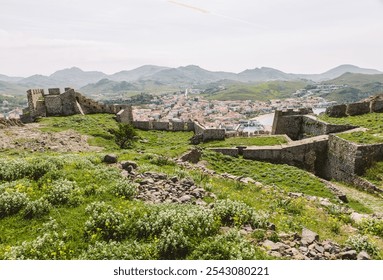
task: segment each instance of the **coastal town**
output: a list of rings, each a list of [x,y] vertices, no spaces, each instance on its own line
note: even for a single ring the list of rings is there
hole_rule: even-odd
[[[189,94],[187,90],[184,92],[175,93],[156,96],[151,104],[147,104],[140,106],[134,106],[133,113],[134,119],[146,121],[150,120],[157,121],[179,121],[196,120],[206,127],[215,128],[223,128],[227,131],[233,131],[244,132],[250,134],[262,134],[270,131],[273,112],[277,110],[292,109],[305,107],[318,108],[319,112],[332,103],[320,97],[309,96],[305,97],[298,97],[283,99],[277,99],[266,101],[239,100],[231,101],[207,100],[203,95],[195,94]]]

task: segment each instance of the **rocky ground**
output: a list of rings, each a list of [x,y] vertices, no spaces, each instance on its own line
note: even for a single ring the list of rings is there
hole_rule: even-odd
[[[180,179],[176,176],[170,177],[165,174],[152,172],[146,172],[140,173],[139,168],[135,162],[131,161],[118,162],[117,157],[113,155],[107,155],[103,161],[114,164],[121,169],[121,174],[131,180],[136,184],[138,192],[135,198],[150,203],[191,203],[207,207],[213,207],[202,199],[206,197],[216,199],[215,195],[197,186],[193,180],[189,178]],[[277,235],[277,240],[267,237],[258,243],[269,255],[277,258],[303,260],[334,260],[338,259],[361,260],[366,260],[371,259],[368,253],[364,251],[358,252],[349,247],[340,245],[330,240],[325,240],[321,241],[318,234],[308,229],[304,228],[301,233],[281,233]],[[231,180],[239,181],[246,184],[254,184],[260,187],[266,187],[250,178],[244,177],[240,177],[229,174],[218,174],[208,169],[202,164],[193,164],[180,160],[175,161],[184,168],[201,170],[206,173],[213,176],[219,176]],[[317,201],[323,206],[333,205],[328,199],[305,195],[301,193],[289,193],[288,195],[293,198],[300,197],[310,200]],[[365,218],[372,218],[372,216],[357,213],[345,207],[344,208],[344,213],[350,215],[351,219],[357,222]],[[249,224],[240,229],[241,234],[250,236],[258,229],[253,229]],[[271,224],[266,235],[267,236],[273,236],[272,232],[275,232],[275,226]],[[221,228],[222,232],[230,228]]]
[[[35,151],[44,152],[44,151],[67,152],[99,151],[102,148],[90,146],[87,141],[88,137],[80,134],[72,130],[69,130],[61,132],[41,132],[39,123],[32,123],[21,126],[11,126],[0,129],[0,149],[13,149]]]

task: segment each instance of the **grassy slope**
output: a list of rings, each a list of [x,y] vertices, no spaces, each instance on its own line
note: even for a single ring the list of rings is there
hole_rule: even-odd
[[[340,118],[332,118],[325,115],[320,116],[321,119],[327,122],[337,124],[348,124],[363,127],[369,130],[365,132],[361,132],[345,133],[339,134],[339,136],[350,141],[362,144],[366,144],[383,143],[383,114],[377,113],[371,113],[358,116],[352,116]]]
[[[209,167],[219,172],[227,172],[242,176],[251,177],[267,186],[259,187],[203,174],[198,171],[184,170],[163,156],[177,157],[188,149],[188,141],[190,133],[170,133],[154,131],[147,132],[139,131],[141,138],[132,149],[126,150],[117,149],[111,136],[107,131],[116,125],[109,115],[90,115],[64,118],[47,118],[41,121],[46,131],[58,131],[70,128],[95,137],[89,141],[93,144],[101,144],[109,152],[118,153],[120,160],[129,159],[137,161],[141,171],[157,171],[181,178],[192,177],[196,184],[216,194],[219,199],[229,199],[246,203],[259,213],[264,212],[269,216],[268,220],[276,225],[278,232],[299,232],[302,227],[307,227],[319,233],[322,239],[330,239],[343,243],[348,237],[349,233],[346,229],[350,221],[331,209],[321,206],[315,201],[288,198],[287,191],[299,192],[334,199],[332,195],[319,180],[299,169],[284,165],[277,165],[228,157],[210,152],[204,152],[203,159],[208,162]],[[17,153],[7,156],[6,162],[10,163],[24,156],[26,161],[36,160],[42,164],[47,162],[60,163],[58,168],[44,169],[46,173],[40,177],[33,179],[20,175],[20,180],[10,183],[0,181],[0,192],[15,190],[26,193],[31,200],[47,196],[53,183],[60,179],[65,179],[76,182],[81,200],[80,205],[55,205],[47,216],[25,220],[21,212],[0,218],[0,259],[4,257],[4,253],[14,249],[25,241],[30,242],[40,240],[44,233],[54,236],[58,234],[58,240],[63,241],[64,247],[59,241],[46,240],[40,254],[48,252],[48,258],[70,259],[79,258],[81,254],[86,254],[89,246],[95,246],[102,241],[103,230],[92,232],[89,236],[86,232],[86,224],[90,219],[90,214],[86,212],[86,208],[93,203],[103,201],[112,207],[112,212],[120,212],[126,219],[125,223],[128,228],[121,241],[116,246],[123,249],[117,252],[113,251],[115,256],[128,248],[123,244],[132,244],[132,239],[137,240],[137,250],[131,258],[175,258],[168,252],[163,253],[164,232],[144,237],[137,236],[137,223],[145,213],[155,213],[155,206],[147,205],[139,201],[132,201],[113,194],[113,187],[120,178],[119,172],[115,168],[104,165],[100,161],[104,153],[49,155],[42,155],[38,153]],[[220,240],[227,237],[214,230],[207,235],[196,237],[193,232],[185,230],[188,251],[178,258],[195,258],[200,249],[199,244],[212,244],[210,240]],[[261,238],[256,235],[238,239],[235,244],[225,240],[220,248],[209,245],[213,251],[227,252],[243,248],[256,248],[251,258],[267,258],[256,246],[246,242]],[[40,229],[51,217],[57,221],[57,229],[52,228],[44,232]],[[195,210],[194,206],[180,205],[177,211],[188,213]],[[176,227],[187,227],[186,221],[174,221]],[[22,252],[28,258],[34,258],[37,252]],[[184,242],[183,235],[174,236],[174,242]],[[360,199],[358,206],[367,208]],[[261,141],[276,141],[266,137]],[[218,219],[217,226],[223,226],[222,222]],[[163,209],[159,211],[165,215],[167,211]],[[266,231],[260,229],[263,235],[267,235]],[[111,248],[104,244],[103,248]],[[63,236],[65,230],[67,238]]]

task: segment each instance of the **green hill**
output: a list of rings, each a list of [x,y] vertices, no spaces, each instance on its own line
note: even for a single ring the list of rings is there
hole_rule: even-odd
[[[224,90],[220,90],[212,93],[205,94],[207,99],[216,100],[253,100],[266,101],[272,99],[289,98],[297,90],[305,87],[307,83],[300,81],[271,81],[262,83],[252,84],[236,83],[228,84]]]

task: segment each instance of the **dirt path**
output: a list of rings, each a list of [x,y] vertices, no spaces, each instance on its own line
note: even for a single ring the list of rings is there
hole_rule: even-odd
[[[0,129],[0,149],[20,149],[32,151],[37,151],[74,152],[99,151],[103,148],[90,146],[87,141],[88,137],[80,134],[73,130],[69,130],[61,132],[42,132],[39,128],[41,124],[33,123],[20,127],[16,126]]]

